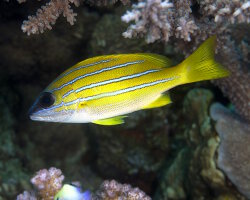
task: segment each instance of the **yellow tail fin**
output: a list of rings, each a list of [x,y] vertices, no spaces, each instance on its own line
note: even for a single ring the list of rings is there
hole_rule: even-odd
[[[203,80],[207,80],[220,78],[228,76],[230,74],[228,70],[227,70],[220,64],[214,60],[214,53],[216,41],[216,36],[212,36],[203,43],[197,50],[181,63],[180,62],[179,67],[181,67],[181,70],[183,75],[183,79],[184,83],[188,83],[195,82]]]

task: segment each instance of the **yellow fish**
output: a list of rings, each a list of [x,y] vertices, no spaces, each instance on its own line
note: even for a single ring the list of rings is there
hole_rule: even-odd
[[[214,36],[205,41],[196,51],[185,60],[176,66],[171,66],[170,60],[166,57],[155,54],[147,53],[125,54],[99,56],[82,61],[65,71],[42,92],[33,105],[30,110],[30,117],[32,120],[56,122],[75,123],[85,123],[90,122],[105,125],[110,125],[121,124],[126,114],[143,109],[155,108],[169,104],[172,101],[166,91],[178,85],[205,80],[214,79],[228,76],[230,73],[214,60],[214,52],[216,37]]]

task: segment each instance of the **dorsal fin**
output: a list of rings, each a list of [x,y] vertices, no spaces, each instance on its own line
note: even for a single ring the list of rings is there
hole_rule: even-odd
[[[163,68],[165,67],[169,67],[173,66],[171,59],[168,58],[164,56],[158,54],[150,53],[138,53],[134,55],[138,55],[145,56],[147,60],[151,61],[157,64],[162,66]]]

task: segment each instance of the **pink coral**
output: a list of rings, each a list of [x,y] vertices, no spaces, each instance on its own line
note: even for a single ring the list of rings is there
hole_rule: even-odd
[[[34,192],[24,191],[23,193],[18,195],[17,198],[17,200],[37,200],[37,198]]]
[[[110,181],[104,181],[101,186],[99,190],[97,191],[95,197],[94,195],[93,200],[99,200],[97,199],[108,200],[115,200],[119,199],[134,200],[150,200],[151,198],[138,188],[132,188],[130,185],[126,184],[121,184],[117,182],[114,180]]]
[[[48,199],[46,200],[53,199],[56,193],[61,189],[64,178],[60,169],[57,169],[53,167],[52,166],[49,170],[45,169],[43,169],[37,172],[35,176],[31,179],[31,183],[38,189],[39,195],[40,197],[41,195],[42,199]]]
[[[75,6],[79,6],[79,0],[52,0],[36,12],[36,16],[29,16],[27,20],[23,22],[22,29],[24,33],[25,31],[28,35],[32,34],[36,34],[44,32],[44,30],[48,29],[52,29],[51,25],[55,24],[56,21],[58,17],[62,14],[72,26],[76,20],[75,18],[77,14],[72,11],[70,4],[74,2]]]

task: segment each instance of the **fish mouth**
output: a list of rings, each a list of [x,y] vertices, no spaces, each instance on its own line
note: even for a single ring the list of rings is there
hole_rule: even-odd
[[[45,110],[43,111],[39,111],[35,113],[30,114],[29,117],[31,120],[36,121],[53,122],[66,122],[67,120],[71,115],[71,113],[66,113],[63,111],[58,112],[50,111],[49,112]]]
[[[34,121],[54,122],[67,122],[69,118],[73,115],[75,111],[73,110],[66,110],[56,111],[53,109],[45,109],[35,105],[33,105],[30,109],[28,113],[30,119]]]
[[[36,109],[36,111],[35,111],[31,108],[29,112],[29,118],[34,121],[48,121],[46,122],[54,121],[56,118],[56,116],[59,115],[54,112],[52,111],[47,111],[42,109],[40,110]]]

